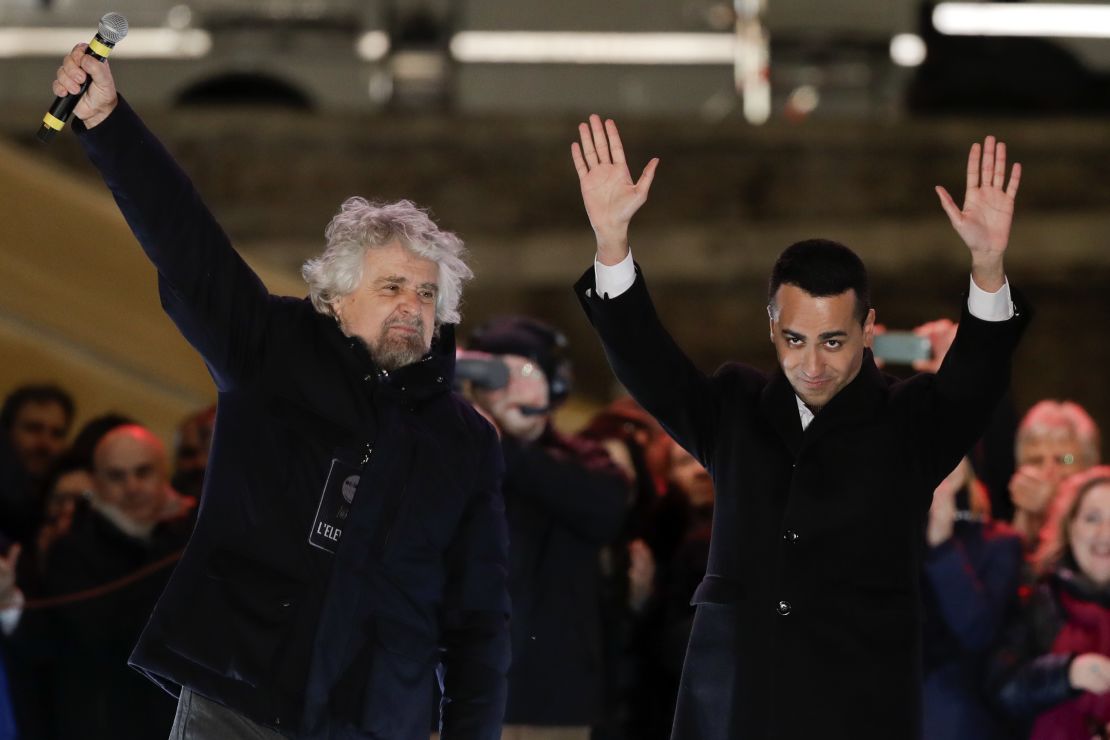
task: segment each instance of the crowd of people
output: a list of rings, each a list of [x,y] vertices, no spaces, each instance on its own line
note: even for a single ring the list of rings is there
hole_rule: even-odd
[[[503,485],[510,538],[509,580],[513,655],[503,737],[612,740],[668,738],[694,611],[690,602],[708,564],[714,493],[709,473],[630,398],[604,407],[577,435],[559,433],[551,417],[570,392],[570,367],[562,334],[537,320],[516,316],[496,318],[473,332],[456,385],[499,430],[507,469]],[[0,414],[0,530],[4,551],[0,572],[4,688],[0,736],[28,739],[165,737],[175,716],[174,699],[127,665],[131,651],[191,532],[215,420],[214,406],[182,420],[171,451],[149,429],[121,414],[104,415],[71,432],[76,403],[57,385],[35,383],[11,391]],[[992,517],[992,493],[981,481],[970,454],[936,490],[921,534],[927,548],[921,577],[924,606],[924,738],[1105,738],[1110,720],[1110,467],[1100,465],[1099,427],[1077,403],[1046,400],[1035,404],[1011,431],[1014,464],[1005,493],[1014,510],[1011,522]],[[501,368],[500,382],[473,371],[474,362]]]

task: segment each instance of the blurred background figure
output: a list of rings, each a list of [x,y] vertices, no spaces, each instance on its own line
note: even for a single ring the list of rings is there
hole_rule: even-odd
[[[142,425],[124,425],[107,432],[95,447],[91,480],[60,472],[54,487],[59,496],[82,498],[72,512],[69,530],[57,534],[39,571],[27,585],[28,593],[21,598],[47,600],[41,609],[32,602],[8,633],[12,694],[23,736],[59,740],[77,737],[109,740],[161,738],[168,735],[176,706],[175,700],[127,665],[131,651],[191,532],[195,502],[170,488],[168,459],[162,442]],[[68,489],[92,483],[88,496]]]
[[[991,520],[988,491],[975,477],[967,458],[935,490],[926,528],[927,549],[923,565],[924,636],[923,641],[924,669],[923,708],[925,740],[1003,740],[1008,736],[984,693],[984,664],[1004,621],[1016,604],[1022,561],[1022,540],[1008,525]]]
[[[41,485],[51,466],[64,450],[75,410],[73,399],[66,390],[54,384],[35,384],[18,387],[6,397],[0,410],[0,551],[5,550],[10,542],[27,542],[40,525],[42,514]]]
[[[1097,466],[1066,480],[1050,510],[1045,534],[1035,560],[1038,579],[1021,612],[1014,616],[991,667],[990,685],[995,698],[1014,723],[1020,736],[1036,740],[1083,740],[1105,737],[1110,729],[1110,466]]]
[[[506,740],[588,740],[592,727],[601,721],[604,696],[601,551],[621,534],[630,483],[599,444],[555,432],[550,417],[571,391],[571,369],[565,357],[566,340],[558,330],[526,316],[496,317],[473,332],[468,348],[490,355],[509,369],[505,387],[474,389],[472,398],[500,430],[506,469],[503,487],[511,541],[509,587],[513,605],[512,630],[513,660],[509,675],[509,693],[502,737]]]
[[[1020,423],[1015,443],[1015,455],[1018,467],[1010,482],[1009,489],[1015,510],[1013,524],[1025,542],[1026,550],[1031,553],[1038,550],[1040,534],[1060,483],[1070,475],[1086,470],[1100,462],[1100,433],[1097,425],[1081,406],[1071,401],[1042,400],[1030,408]]]
[[[213,404],[191,415],[182,421],[178,428],[174,448],[174,473],[171,481],[174,489],[183,494],[197,498],[201,495],[216,418],[216,406]]]
[[[653,671],[658,631],[652,619],[658,611],[657,565],[654,554],[644,538],[653,530],[658,499],[666,489],[671,442],[658,423],[631,398],[623,397],[614,401],[595,415],[581,433],[582,437],[600,443],[631,482],[622,535],[602,550],[605,689],[605,717],[592,733],[593,740],[616,740],[657,737],[669,733],[670,719],[658,702],[658,676]]]

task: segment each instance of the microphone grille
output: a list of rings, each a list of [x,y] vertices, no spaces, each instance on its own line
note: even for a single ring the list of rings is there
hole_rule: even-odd
[[[98,28],[98,34],[107,42],[114,45],[124,38],[128,32],[128,23],[126,19],[122,14],[115,12],[109,12],[101,18]]]

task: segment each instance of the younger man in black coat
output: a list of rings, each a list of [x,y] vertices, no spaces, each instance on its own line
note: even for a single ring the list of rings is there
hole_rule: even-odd
[[[879,373],[870,351],[875,321],[863,262],[846,247],[820,239],[793,245],[777,260],[770,282],[768,315],[780,367],[769,376],[742,364],[728,364],[710,378],[693,366],[662,327],[628,248],[629,220],[645,201],[658,161],[652,159],[638,182],[632,182],[615,123],[592,116],[571,148],[586,208],[597,239],[596,266],[575,285],[577,294],[602,339],[614,371],[638,401],[713,474],[717,494],[707,576],[693,598],[698,607],[687,654],[673,733],[675,740],[846,738],[912,738],[919,734],[921,679],[919,584],[923,524],[933,490],[980,435],[1008,383],[1010,356],[1025,322],[1025,307],[1010,298],[1003,267],[1020,170],[1017,164],[1005,188],[1005,147],[990,137],[971,148],[963,210],[939,187],[942,206],[972,254],[972,282],[958,334],[939,372],[900,382]]]

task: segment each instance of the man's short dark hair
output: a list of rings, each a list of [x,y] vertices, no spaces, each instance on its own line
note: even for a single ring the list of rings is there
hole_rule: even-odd
[[[811,239],[795,243],[782,252],[773,267],[769,283],[768,300],[769,306],[774,307],[775,296],[780,286],[786,284],[795,285],[814,297],[823,297],[839,295],[849,290],[854,290],[856,297],[855,316],[863,324],[871,307],[869,285],[866,269],[862,261],[851,249],[835,241],[823,239]]]
[[[75,411],[75,405],[72,396],[57,384],[28,384],[17,388],[7,396],[0,411],[0,431],[6,433],[10,432],[20,411],[29,403],[41,404],[54,403],[62,407],[66,420],[67,427],[72,423]]]

